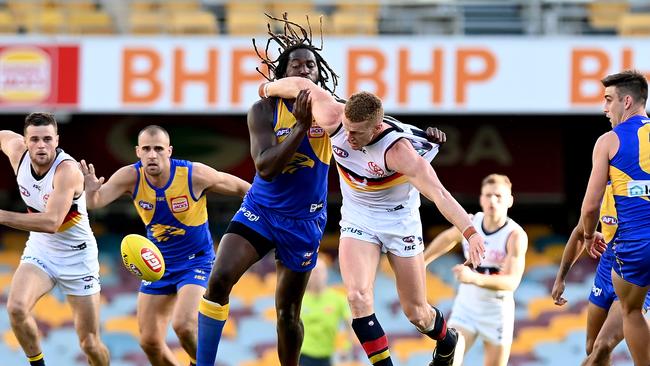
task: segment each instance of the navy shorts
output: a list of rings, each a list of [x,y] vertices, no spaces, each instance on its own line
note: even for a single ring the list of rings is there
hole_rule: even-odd
[[[276,258],[285,266],[295,272],[305,272],[313,269],[317,260],[319,245],[324,232],[326,221],[326,210],[322,210],[318,215],[312,218],[303,220],[277,215],[266,209],[259,206],[250,200],[245,198],[240,208],[234,216],[227,232],[240,235],[247,239],[262,256],[266,252],[260,248],[276,249]]]

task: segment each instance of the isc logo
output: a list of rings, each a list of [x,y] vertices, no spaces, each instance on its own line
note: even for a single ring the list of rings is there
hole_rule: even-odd
[[[159,272],[160,271],[162,267],[162,263],[161,262],[153,251],[148,248],[142,248],[141,251],[141,256],[145,263],[151,270],[155,272]]]

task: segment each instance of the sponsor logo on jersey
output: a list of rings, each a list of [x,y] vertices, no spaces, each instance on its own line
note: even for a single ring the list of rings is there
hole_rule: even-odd
[[[303,255],[304,258],[307,259],[312,257],[314,253],[313,251],[308,251],[310,252],[305,252]]]
[[[392,212],[403,209],[405,207],[401,204],[397,206],[394,206],[396,207],[386,209],[387,212]]]
[[[332,149],[334,153],[338,156],[342,158],[347,158],[349,155],[349,153],[345,150],[335,145],[332,145]]]
[[[47,194],[43,196],[43,201],[46,205],[49,199],[49,194]]]
[[[188,210],[189,208],[189,202],[187,196],[181,196],[179,197],[175,197],[170,199],[170,201],[172,212],[177,213],[183,212]]]
[[[33,184],[33,188],[34,188],[40,192],[41,190],[41,186],[36,184]]]
[[[363,231],[359,229],[350,227],[344,227],[340,229],[342,233],[348,232],[356,235],[361,236],[363,235]]]
[[[281,173],[287,173],[291,174],[295,173],[298,169],[305,168],[310,168],[314,167],[315,163],[313,159],[308,156],[304,154],[299,153],[295,153],[292,158],[292,159],[285,167]]]
[[[23,195],[24,197],[28,197],[30,196],[30,192],[24,187],[21,185],[19,185],[19,189],[22,196]]]
[[[154,238],[159,242],[163,242],[168,240],[174,236],[184,236],[186,232],[184,229],[162,224],[155,224],[150,227],[151,235]]]
[[[650,180],[633,180],[628,182],[627,183],[627,192],[629,197],[637,197],[650,196]]]
[[[313,126],[309,129],[308,134],[308,136],[311,138],[319,138],[324,136],[324,129],[319,126]]]
[[[382,176],[386,174],[384,170],[377,164],[376,163],[371,161],[372,162],[368,162],[368,169],[365,169],[371,174],[377,176]]]
[[[260,216],[254,213],[246,208],[242,206],[238,211],[242,213],[249,221],[254,222],[258,221],[260,217]]]
[[[310,213],[316,212],[317,211],[323,208],[323,203],[321,202],[322,203],[311,204],[310,209]]]
[[[618,223],[617,217],[606,215],[608,216],[603,216],[601,219],[602,223],[609,225],[617,225]]]
[[[402,240],[406,243],[413,243],[415,240],[415,236],[411,235],[412,236],[403,237]]]
[[[140,200],[138,203],[139,206],[143,209],[148,211],[153,209],[154,207],[155,206],[151,203],[143,200]]]
[[[291,133],[291,128],[280,128],[275,132],[276,136],[276,137],[280,137],[288,135]]]
[[[312,259],[308,259],[310,260],[304,261],[300,264],[302,265],[300,266],[305,267],[311,264],[312,263]]]
[[[85,282],[90,282],[94,280],[95,280],[97,279],[93,276],[86,276],[81,279]]]
[[[601,295],[602,293],[602,289],[597,287],[594,285],[591,290],[594,295],[595,296],[597,297]]]

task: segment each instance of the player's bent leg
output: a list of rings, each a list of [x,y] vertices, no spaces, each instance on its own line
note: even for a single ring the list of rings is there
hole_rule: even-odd
[[[459,366],[463,364],[464,357],[471,348],[475,342],[477,338],[477,334],[457,324],[453,324],[450,320],[448,326],[454,328],[458,333],[458,342],[455,349],[454,354],[454,359],[453,366]]]
[[[53,288],[54,282],[45,272],[34,265],[26,263],[21,263],[18,267],[12,279],[7,302],[7,309],[12,329],[18,341],[27,357],[33,357],[41,354],[41,349],[39,343],[38,329],[35,320],[31,314],[31,310],[39,299]]]
[[[587,316],[586,339],[586,353],[588,356],[592,354],[595,341],[603,326],[603,325],[608,317],[608,311],[602,307],[598,306],[591,302],[589,302],[587,306]],[[620,305],[618,305],[619,311],[620,316]]]
[[[199,304],[198,325],[198,336],[196,358],[197,366],[213,366],[215,361],[222,332],[228,317],[229,307],[229,296],[232,288],[246,271],[265,254],[261,249],[256,247],[242,235],[250,236],[251,240],[268,242],[268,240],[244,225],[240,224],[236,226],[243,232],[241,234],[227,233],[223,236],[218,248],[214,265],[209,277],[207,289]]]
[[[623,339],[623,323],[621,306],[619,301],[614,301],[611,306],[605,321],[593,344],[593,349],[590,355],[585,360],[582,365],[587,366],[603,366],[611,364],[611,358],[613,350]]]
[[[496,344],[486,341],[484,343],[484,358],[485,366],[505,366],[507,365],[510,353],[511,346],[510,342],[502,344]]]
[[[373,294],[373,285],[381,252],[379,245],[372,243],[347,237],[341,237],[339,249],[339,260],[341,272],[353,318],[352,327],[363,349],[371,363],[375,366],[392,366],[387,337],[374,313]]]
[[[188,284],[181,287],[177,293],[177,297],[172,316],[172,327],[178,338],[181,346],[187,353],[192,360],[196,360],[197,336],[198,322],[197,313],[202,296],[205,292],[205,288],[196,284]]]
[[[171,319],[174,303],[176,299],[176,295],[158,295],[146,294],[141,292],[138,294],[137,309],[137,317],[140,334],[140,345],[150,362],[154,366],[177,366],[178,364],[171,350],[166,343],[165,339],[167,332],[167,328]]]
[[[635,365],[650,365],[650,348],[647,347],[650,343],[650,328],[647,323],[642,311],[645,299],[650,286],[641,287],[626,281],[622,278],[613,270],[612,273],[612,281],[621,306],[623,317],[623,328],[626,342],[630,350]]]
[[[276,305],[277,322],[278,344],[278,354],[281,366],[297,366],[304,335],[304,331],[300,316],[302,300],[311,271],[301,272],[293,271],[285,266],[280,262],[276,260],[277,268],[277,283],[275,299]]]
[[[102,342],[99,335],[100,323],[99,319],[100,305],[100,294],[96,293],[88,296],[80,296],[68,295],[67,298],[71,306],[74,316],[74,325],[79,339],[80,347],[88,358],[90,365],[97,366],[109,365],[110,361],[109,352],[107,348]]]

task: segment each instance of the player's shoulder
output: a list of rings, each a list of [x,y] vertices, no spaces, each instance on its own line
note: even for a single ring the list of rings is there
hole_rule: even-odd
[[[278,99],[279,98],[272,97],[270,98],[263,98],[256,101],[249,109],[249,113],[261,113],[271,111],[275,109]]]

